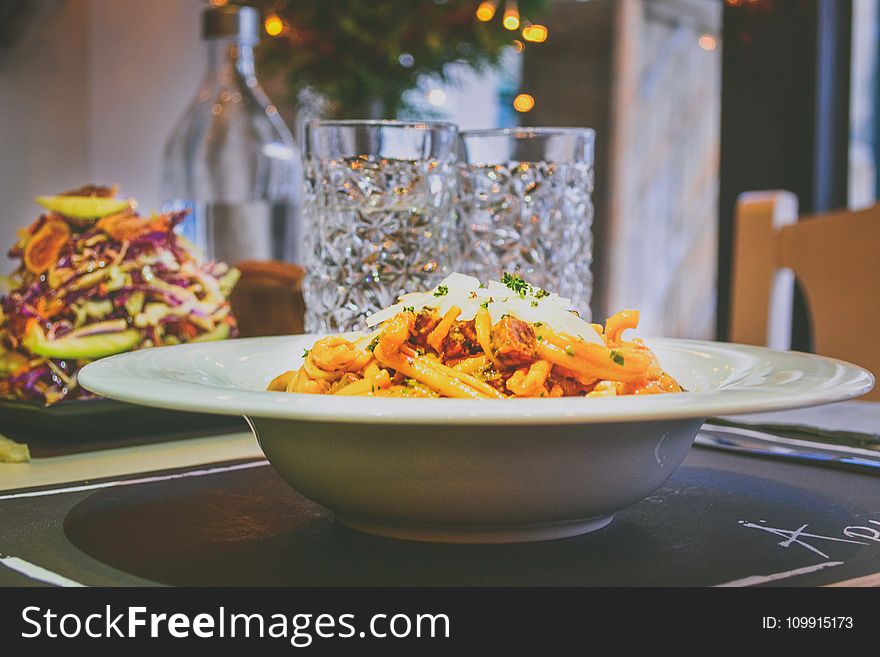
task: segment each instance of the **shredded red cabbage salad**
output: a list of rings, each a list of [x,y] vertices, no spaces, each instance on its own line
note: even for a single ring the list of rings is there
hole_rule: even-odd
[[[86,221],[50,211],[41,215],[29,228],[20,231],[18,242],[8,253],[21,263],[8,278],[8,292],[0,298],[0,396],[51,404],[68,399],[81,399],[93,396],[76,384],[76,372],[96,356],[149,347],[235,337],[238,329],[227,298],[238,277],[238,271],[223,263],[203,261],[175,229],[186,214],[182,212],[141,217],[130,207],[111,216]],[[89,186],[84,196],[107,196],[105,188]]]

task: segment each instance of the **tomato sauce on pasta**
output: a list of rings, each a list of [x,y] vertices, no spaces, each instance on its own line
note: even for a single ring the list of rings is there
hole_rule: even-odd
[[[370,333],[335,335],[319,339],[305,353],[301,367],[279,374],[270,383],[267,390],[297,393],[387,397],[442,397],[484,399],[618,396],[683,392],[681,387],[661,366],[652,351],[639,339],[625,340],[624,331],[638,327],[639,311],[626,309],[609,317],[604,326],[574,320],[559,312],[566,300],[526,284],[519,276],[507,276],[486,286],[471,278],[455,274],[429,292],[401,297],[403,302],[381,312],[379,325]],[[540,319],[544,302],[547,322]]]

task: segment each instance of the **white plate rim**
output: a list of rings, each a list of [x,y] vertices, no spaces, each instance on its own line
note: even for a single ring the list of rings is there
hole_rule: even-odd
[[[809,373],[831,368],[836,377],[799,391],[797,385],[752,386],[747,389],[729,388],[678,394],[612,398],[574,398],[501,400],[405,399],[296,394],[216,386],[158,377],[143,377],[136,372],[137,366],[162,360],[178,362],[197,357],[209,357],[213,349],[238,349],[244,351],[266,345],[275,347],[288,341],[292,351],[312,344],[320,335],[293,335],[171,346],[138,351],[105,358],[85,366],[78,374],[79,383],[93,392],[120,401],[174,410],[290,420],[355,424],[544,425],[638,422],[695,418],[791,409],[840,401],[862,395],[871,389],[875,378],[864,368],[842,361],[817,355],[729,343],[667,338],[645,338],[646,343],[654,349],[685,349],[749,355],[772,361],[781,359],[798,365]],[[295,367],[296,363],[283,364],[278,372]]]

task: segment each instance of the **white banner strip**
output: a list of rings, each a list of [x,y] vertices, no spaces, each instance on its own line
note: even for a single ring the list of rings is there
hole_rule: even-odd
[[[84,587],[84,585],[54,572],[20,558],[8,556],[0,556],[0,563],[12,570],[20,573],[32,579],[56,586],[65,587]]]
[[[735,580],[714,586],[718,587],[746,587],[780,580],[817,571],[829,567],[841,565],[845,562],[837,561],[832,562],[827,562],[783,572],[767,575],[757,575]]]
[[[126,486],[192,477],[210,475],[219,473],[252,468],[268,465],[267,459],[246,463],[200,470],[195,470],[166,475],[160,475],[135,479],[111,481],[92,484],[85,484],[76,486],[0,495],[0,501],[4,500],[44,496],[75,492],[79,492],[119,486]]]

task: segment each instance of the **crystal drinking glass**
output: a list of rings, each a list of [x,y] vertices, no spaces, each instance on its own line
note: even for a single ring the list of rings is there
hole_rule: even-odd
[[[362,121],[318,121],[307,124],[305,151],[306,193],[304,215],[306,277],[302,286],[306,305],[305,328],[308,332],[344,332],[362,327],[364,319],[372,313],[395,302],[400,294],[431,288],[455,267],[455,251],[453,202],[456,183],[455,165],[457,130],[453,124],[426,122]]]
[[[589,318],[592,287],[592,217],[594,131],[587,128],[517,128],[511,129],[467,131],[460,133],[460,227],[461,269],[483,280],[500,278],[504,272],[517,273],[534,286],[546,289],[572,299],[572,306],[582,317]]]

